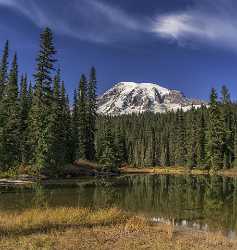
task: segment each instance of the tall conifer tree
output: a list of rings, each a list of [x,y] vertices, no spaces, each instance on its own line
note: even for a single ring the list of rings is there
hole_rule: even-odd
[[[225,133],[224,122],[221,114],[220,107],[218,103],[217,94],[215,89],[211,89],[210,102],[209,112],[208,131],[207,154],[209,165],[213,170],[217,170],[221,168],[223,164],[223,155],[224,145]]]
[[[206,162],[206,130],[205,113],[205,108],[203,105],[199,111],[199,118],[197,122],[198,122],[198,130],[197,141],[198,139],[197,146],[197,166],[200,167],[205,168]]]
[[[25,74],[26,75],[22,75],[20,85],[20,94],[19,98],[20,104],[20,123],[21,139],[20,146],[21,144],[20,150],[21,148],[21,161],[23,164],[27,163],[28,154],[27,145],[27,131],[28,121],[28,117],[30,106],[29,100],[28,98],[27,79],[27,75]]]
[[[6,41],[3,53],[0,64],[0,102],[3,96],[4,90],[4,89],[7,83],[8,73],[8,65],[9,49],[9,43],[10,42]]]
[[[51,119],[52,107],[52,71],[54,70],[55,56],[56,52],[54,47],[52,31],[47,27],[43,32],[40,37],[40,50],[36,60],[37,66],[36,73],[34,74],[35,80],[35,87],[30,114],[29,127],[29,141],[31,152],[32,163],[38,167],[36,168],[47,168],[50,164],[51,135],[50,134]]]
[[[192,107],[191,112],[190,110],[188,115],[189,115],[187,123],[189,128],[188,129],[188,135],[189,139],[187,143],[188,147],[187,148],[187,166],[190,168],[196,167],[197,163],[197,135],[198,131],[197,124],[196,116],[194,107]]]
[[[79,144],[78,127],[79,120],[78,113],[78,95],[77,90],[74,90],[73,103],[73,107],[71,121],[72,139],[70,149],[71,147],[72,159],[72,160],[76,160],[78,155],[79,148]]]
[[[82,75],[80,80],[78,92],[78,99],[77,103],[78,107],[77,106],[78,112],[78,146],[77,153],[76,155],[77,159],[87,159],[88,141],[87,135],[88,131],[88,126],[87,105],[88,101],[87,96],[87,81],[85,75]]]
[[[90,160],[95,160],[95,154],[96,156],[95,147],[95,141],[96,123],[96,119],[97,113],[96,115],[97,110],[96,99],[96,83],[97,85],[96,76],[96,71],[94,67],[92,67],[90,74],[90,78],[88,84],[88,119],[88,131],[87,136],[88,140],[87,147],[87,159]]]
[[[180,111],[179,109],[176,115],[177,117],[176,143],[175,158],[175,162],[177,166],[185,166],[186,162],[186,152],[185,133],[185,128],[184,113],[182,109]]]
[[[0,161],[6,167],[10,167],[18,165],[20,162],[20,112],[18,96],[18,70],[17,57],[15,53],[13,60],[8,82],[4,89],[4,94],[2,100],[0,113],[1,115],[2,125],[0,135],[1,152],[0,153],[2,159]]]

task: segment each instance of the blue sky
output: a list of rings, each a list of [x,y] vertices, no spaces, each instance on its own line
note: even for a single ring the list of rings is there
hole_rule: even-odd
[[[0,44],[2,48],[6,39],[10,39],[11,52],[17,51],[19,59],[21,72],[33,73],[35,66],[35,56],[38,50],[39,36],[40,31],[46,26],[51,27],[55,34],[55,41],[58,52],[58,63],[61,67],[63,76],[69,93],[71,94],[77,85],[81,73],[87,73],[93,64],[97,69],[98,81],[98,93],[101,93],[119,81],[156,82],[163,86],[183,91],[187,96],[196,98],[207,99],[211,87],[215,87],[219,90],[222,84],[226,84],[230,90],[233,99],[237,99],[237,1],[231,0],[127,0],[0,0]]]

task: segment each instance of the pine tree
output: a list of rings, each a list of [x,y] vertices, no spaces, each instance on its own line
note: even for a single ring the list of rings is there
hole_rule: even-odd
[[[169,139],[170,137],[167,132],[165,132],[162,137],[162,148],[160,158],[160,162],[161,166],[170,166],[170,154]]]
[[[177,116],[176,120],[177,118],[176,138],[176,142],[175,159],[175,164],[178,166],[185,166],[186,162],[186,152],[185,133],[185,127],[184,114],[182,109],[178,111],[176,115]]]
[[[187,154],[187,166],[192,169],[194,167],[197,165],[197,131],[197,124],[195,110],[193,106],[191,110],[189,113],[188,125],[189,129],[188,141]]]
[[[77,158],[78,153],[79,149],[79,144],[78,127],[78,119],[79,121],[78,112],[78,95],[77,90],[74,90],[73,107],[71,121],[72,139],[70,147],[71,152],[72,156],[72,160],[76,160]]]
[[[210,167],[212,170],[216,170],[220,169],[223,165],[223,155],[224,143],[225,133],[224,122],[221,115],[220,107],[218,103],[216,90],[212,88],[210,98],[209,116],[208,127],[208,133],[207,152],[208,162]]]
[[[231,108],[231,100],[229,91],[225,85],[223,87],[222,85],[221,96],[221,106],[222,115],[224,122],[225,129],[224,148],[224,153],[223,166],[224,168],[228,168],[231,166],[231,162],[233,157],[233,143],[234,145],[232,129],[233,123],[233,114]]]
[[[49,152],[51,156],[50,158],[51,160],[51,167],[54,172],[64,165],[65,157],[65,143],[63,122],[62,117],[61,92],[61,79],[60,70],[58,70],[54,78],[53,87],[53,94],[52,111],[50,115],[51,116],[50,121],[50,134],[49,132],[50,138],[50,148]]]
[[[29,111],[31,109],[33,96],[33,90],[31,81],[30,81],[28,89],[28,101]]]
[[[85,75],[82,75],[80,81],[78,92],[78,102],[77,100],[78,108],[78,118],[79,116],[78,123],[78,146],[77,153],[76,155],[77,159],[87,159],[88,140],[87,136],[88,128],[87,106],[87,81]]]
[[[235,122],[234,135],[234,158],[233,167],[236,168],[237,168],[237,125]]]
[[[20,125],[21,137],[20,141],[21,147],[20,145],[21,153],[21,161],[23,164],[27,163],[28,154],[27,145],[27,131],[28,121],[28,117],[30,106],[29,100],[28,98],[27,79],[27,75],[25,74],[26,75],[22,75],[20,85],[20,94],[19,98],[20,104]]]
[[[52,31],[47,27],[43,32],[40,37],[40,51],[38,56],[36,60],[37,64],[37,70],[34,75],[35,79],[35,87],[30,114],[29,125],[29,147],[31,150],[31,154],[32,162],[38,169],[43,168],[47,168],[50,164],[50,157],[51,141],[52,135],[50,135],[51,118],[52,108],[52,79],[51,75],[54,68],[53,66],[55,62],[55,55],[56,53],[53,42],[53,36]]]
[[[102,153],[100,156],[100,163],[103,165],[104,171],[116,170],[117,168],[115,154],[116,156],[116,151],[114,141],[114,136],[112,132],[112,128],[110,120],[108,119],[106,122],[106,128],[104,137],[102,143]]]
[[[20,120],[20,113],[18,95],[18,70],[17,57],[15,53],[9,76],[8,82],[4,89],[4,94],[2,99],[1,108],[0,112],[1,116],[0,120],[2,125],[1,129],[0,138],[1,150],[0,155],[1,159],[0,161],[6,169],[15,166],[17,166],[20,162]]]
[[[206,129],[205,116],[204,111],[205,113],[205,108],[203,105],[199,111],[200,115],[200,117],[198,120],[198,130],[197,141],[198,139],[197,146],[197,166],[200,167],[204,168],[206,164]]]
[[[230,94],[228,88],[224,85],[223,84],[221,91],[221,98],[222,104],[229,104],[231,103]]]
[[[73,161],[73,154],[71,150],[72,140],[72,130],[71,115],[69,99],[67,95],[66,96],[66,91],[64,82],[62,82],[61,87],[61,98],[62,116],[62,124],[63,134],[63,138],[65,145],[65,162],[67,162],[68,163]]]
[[[114,153],[115,162],[115,166],[119,167],[123,164],[127,163],[126,143],[124,132],[122,132],[121,128],[117,128],[115,135],[114,141],[115,155]]]
[[[90,160],[95,160],[95,154],[96,156],[95,147],[95,142],[96,122],[97,113],[96,96],[96,83],[97,85],[96,76],[96,71],[94,67],[92,67],[90,75],[90,79],[88,83],[88,114],[87,112],[88,118],[88,131],[87,136],[88,140],[87,145],[87,159]]]
[[[8,72],[8,65],[9,49],[9,43],[10,42],[6,41],[2,57],[0,65],[0,102],[3,96],[5,85],[7,84]]]

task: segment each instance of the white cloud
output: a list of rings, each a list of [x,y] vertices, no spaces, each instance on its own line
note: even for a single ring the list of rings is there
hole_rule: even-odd
[[[96,42],[108,43],[120,41],[135,40],[136,36],[142,34],[144,39],[153,34],[157,35],[158,39],[163,38],[174,41],[182,45],[193,45],[204,44],[237,50],[237,0],[190,0],[192,5],[185,9],[168,13],[164,13],[152,18],[143,16],[138,17],[133,13],[129,13],[117,6],[106,3],[104,0],[59,0],[57,6],[51,5],[47,2],[42,0],[0,0],[0,5],[12,9],[28,18],[37,26],[41,28],[47,26],[49,26],[58,33],[89,41]]]
[[[103,43],[120,40],[121,36],[126,34],[129,38],[131,32],[142,31],[142,25],[135,18],[130,16],[123,10],[98,0],[70,0],[69,4],[67,0],[62,0],[58,2],[58,9],[45,3],[40,0],[0,0],[0,5],[16,10],[31,20],[36,25],[39,27],[49,26],[59,33],[68,35],[73,37],[96,42],[105,42]]]
[[[161,15],[158,16],[153,23],[152,27],[152,31],[160,37],[166,38],[177,41],[180,44],[207,43],[216,46],[226,47],[232,49],[237,49],[237,18],[236,13],[237,7],[237,3],[231,0],[217,0],[213,1],[205,0],[207,1],[199,0],[191,7],[185,10]]]

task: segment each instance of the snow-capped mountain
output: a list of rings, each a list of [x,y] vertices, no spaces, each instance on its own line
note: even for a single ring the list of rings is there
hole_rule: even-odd
[[[169,111],[175,111],[181,108],[185,111],[191,109],[192,105],[195,107],[200,107],[202,103],[205,104],[207,103],[197,100],[189,99],[184,96],[182,92],[176,90],[172,90],[162,87],[157,84],[153,83],[146,83],[124,82],[120,82],[107,91],[101,96],[98,99],[98,113],[101,114],[119,115],[123,114],[138,113],[146,112],[147,111],[163,113]]]

